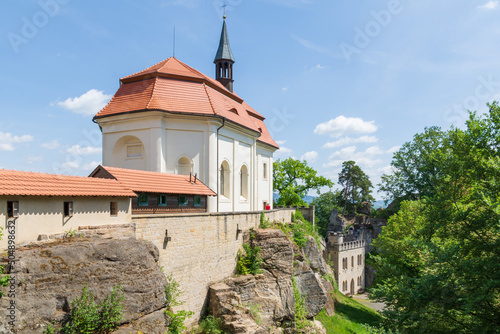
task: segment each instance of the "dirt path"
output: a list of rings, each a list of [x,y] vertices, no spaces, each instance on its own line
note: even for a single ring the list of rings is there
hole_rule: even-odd
[[[372,301],[373,300],[369,300],[369,296],[368,293],[362,293],[364,294],[359,294],[354,296],[353,298],[357,301],[379,312],[385,307],[385,303]]]

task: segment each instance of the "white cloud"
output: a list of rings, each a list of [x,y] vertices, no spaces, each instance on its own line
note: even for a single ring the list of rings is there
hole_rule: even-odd
[[[344,161],[353,160],[358,165],[362,168],[372,168],[379,164],[383,162],[381,158],[376,158],[376,156],[385,153],[377,146],[372,146],[368,148],[362,152],[356,152],[356,146],[349,146],[333,153],[329,157],[329,162],[323,165],[326,168],[337,167],[341,166]]]
[[[332,142],[328,142],[322,146],[324,147],[322,148],[334,148],[353,144],[360,143],[376,143],[378,142],[378,138],[374,136],[363,136],[356,138],[354,138],[346,136],[346,137],[337,140]]]
[[[53,141],[45,143],[42,143],[41,146],[46,149],[48,149],[50,150],[58,148],[60,145],[58,141],[57,140],[53,140]]]
[[[72,147],[67,149],[66,152],[76,155],[80,156],[87,155],[98,154],[102,152],[102,148],[100,147],[96,147],[90,146],[82,147],[79,145],[73,145]]]
[[[374,121],[365,121],[360,118],[350,117],[346,117],[342,115],[323,123],[317,125],[313,133],[321,135],[327,134],[331,137],[339,137],[343,135],[350,134],[359,134],[372,133],[376,131],[377,127],[374,123]]]
[[[284,86],[283,88],[282,86],[282,91],[285,92],[289,91],[288,90],[288,87]]]
[[[14,144],[23,143],[25,143],[33,141],[33,136],[29,135],[16,136],[9,133],[0,132],[0,151],[14,151]]]
[[[499,5],[499,1],[497,0],[491,0],[486,3],[486,4],[478,6],[477,7],[477,8],[484,9],[492,10],[497,9]]]
[[[394,146],[387,150],[386,153],[392,154],[398,151],[401,147],[402,146],[397,145],[395,146]]]
[[[282,145],[286,143],[286,140],[277,140],[276,143],[281,146]]]
[[[280,149],[275,152],[274,155],[276,157],[287,157],[291,155],[292,151],[292,149],[282,146],[280,146]]]
[[[82,165],[81,169],[85,171],[90,171],[94,170],[97,166],[101,164],[99,161],[92,161],[88,163]]]
[[[83,163],[81,161],[77,160],[73,160],[71,161],[67,161],[61,164],[62,168],[67,172],[76,171],[91,171],[97,167],[97,166],[101,163],[97,161],[93,161],[86,163],[81,164]]]
[[[78,97],[69,98],[62,102],[57,102],[56,104],[61,107],[67,110],[80,114],[89,116],[93,116],[103,108],[111,98],[113,96],[109,95],[103,94],[103,92],[95,89],[92,89]]]
[[[314,151],[310,151],[301,156],[300,160],[305,160],[310,163],[314,162],[317,158],[318,156],[318,152]]]
[[[306,70],[306,73],[310,73],[316,71],[320,71],[327,68],[327,66],[325,65],[317,64],[317,65],[310,68]]]

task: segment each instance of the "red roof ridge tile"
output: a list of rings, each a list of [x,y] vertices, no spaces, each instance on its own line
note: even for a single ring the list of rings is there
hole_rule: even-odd
[[[151,103],[151,101],[152,101],[155,94],[156,86],[157,88],[158,77],[155,77],[154,80],[153,87],[149,101],[147,104],[146,109],[149,109],[149,107]]]
[[[207,87],[205,83],[203,83],[203,87],[207,96],[209,103],[214,114],[215,115],[217,115],[217,113],[215,109],[211,98],[209,93],[208,92]]]

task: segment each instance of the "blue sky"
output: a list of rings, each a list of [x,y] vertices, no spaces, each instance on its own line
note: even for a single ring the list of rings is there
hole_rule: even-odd
[[[391,153],[426,127],[435,125],[447,128],[452,124],[462,126],[468,109],[486,112],[486,102],[500,99],[500,0],[442,1],[413,0],[365,1],[285,0],[226,0],[227,20],[230,43],[236,62],[234,69],[235,92],[266,117],[269,130],[281,147],[274,158],[303,157],[320,173],[336,182],[342,161],[355,160],[376,184],[383,172],[390,172]],[[143,69],[173,55],[172,31],[176,28],[176,58],[208,75],[214,74],[213,58],[217,48],[222,22],[222,0],[96,1],[55,0],[25,1],[4,0],[0,18],[0,168],[78,175],[86,175],[101,161],[100,132],[92,117],[118,89],[119,78]]]

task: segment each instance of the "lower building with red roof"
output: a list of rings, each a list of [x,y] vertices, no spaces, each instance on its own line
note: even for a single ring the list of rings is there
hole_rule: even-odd
[[[137,214],[180,213],[198,213],[207,211],[207,203],[208,196],[217,196],[214,192],[199,180],[196,175],[180,175],[127,169],[103,166],[98,166],[89,176],[93,178],[103,178],[116,180],[125,187],[134,191],[138,195],[132,199],[132,213]]]
[[[105,179],[5,170],[1,169],[0,174],[0,220],[6,222],[3,232],[4,236],[0,241],[0,249],[7,248],[9,240],[9,235],[15,235],[16,244],[30,243],[37,240],[40,235],[46,235],[62,233],[77,229],[81,226],[93,226],[131,223],[131,198],[137,197],[134,192],[114,179]]]

